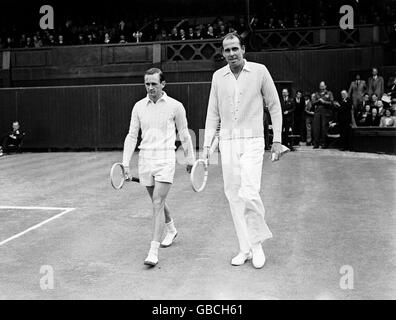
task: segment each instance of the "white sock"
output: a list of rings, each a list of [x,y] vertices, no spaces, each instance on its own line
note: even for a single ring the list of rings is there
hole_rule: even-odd
[[[173,219],[168,223],[166,223],[167,232],[168,231],[172,233],[176,233],[177,231],[175,227]]]
[[[160,242],[155,241],[151,241],[151,243],[150,252],[151,252],[156,255],[158,255],[158,249],[160,246]]]

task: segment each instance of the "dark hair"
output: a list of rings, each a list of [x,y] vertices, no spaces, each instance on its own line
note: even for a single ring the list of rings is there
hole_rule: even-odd
[[[296,92],[296,96],[298,93],[301,93],[302,96],[303,94],[302,90],[297,90]]]
[[[241,47],[244,46],[244,41],[242,37],[236,32],[231,32],[227,34],[222,38],[222,45],[225,40],[230,39],[237,38],[239,41]]]
[[[165,80],[165,78],[163,72],[158,68],[152,68],[148,69],[145,73],[144,76],[149,75],[159,74],[160,82],[166,81]]]

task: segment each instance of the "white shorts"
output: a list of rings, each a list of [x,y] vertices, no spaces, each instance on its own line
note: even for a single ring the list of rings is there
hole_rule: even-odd
[[[159,159],[153,159],[149,158],[139,157],[138,171],[139,175],[140,183],[145,186],[155,186],[155,181],[169,183],[173,183],[174,176],[175,170],[175,158]]]

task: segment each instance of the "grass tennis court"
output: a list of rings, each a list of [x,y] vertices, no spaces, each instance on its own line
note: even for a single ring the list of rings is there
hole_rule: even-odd
[[[105,152],[30,153],[7,156],[0,159],[0,242],[64,211],[53,208],[67,208],[74,209],[0,246],[0,299],[327,299],[392,299],[396,294],[396,220],[394,199],[396,175],[394,169],[396,157],[321,150],[302,149],[287,155],[279,162],[271,163],[266,155],[262,179],[262,197],[267,211],[266,219],[275,237],[263,245],[268,261],[263,269],[257,271],[249,263],[240,267],[232,267],[228,261],[238,252],[236,237],[227,202],[223,194],[221,168],[215,164],[211,165],[209,180],[205,191],[199,194],[193,192],[184,166],[177,165],[174,184],[168,197],[168,203],[172,211],[179,233],[174,245],[159,251],[160,263],[150,270],[142,264],[150,244],[151,222],[151,203],[144,187],[134,183],[126,184],[121,191],[115,191],[109,184],[109,171],[112,164],[121,160],[121,151]],[[50,265],[54,271],[54,289],[45,290],[40,289],[40,267]],[[354,289],[348,290],[340,288],[340,267],[350,265],[354,271]],[[132,161],[136,165],[136,154]]]

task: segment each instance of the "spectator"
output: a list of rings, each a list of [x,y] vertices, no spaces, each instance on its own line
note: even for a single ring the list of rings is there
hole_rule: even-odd
[[[79,34],[78,39],[78,43],[76,44],[80,45],[84,45],[86,44],[83,34]]]
[[[222,25],[220,25],[219,28],[218,38],[222,38],[227,34],[226,32],[226,28],[224,24]]]
[[[87,44],[91,44],[90,45],[94,44],[93,38],[92,34],[88,34],[87,37]]]
[[[368,120],[367,120],[371,115],[370,111],[371,109],[370,105],[366,105],[364,111],[359,112],[357,118],[357,126],[367,126],[368,124]]]
[[[378,114],[381,118],[384,115],[385,111],[385,109],[382,101],[380,100],[378,100],[375,105],[376,108],[378,108]]]
[[[15,120],[12,124],[12,130],[2,136],[0,140],[0,156],[3,156],[3,152],[7,152],[12,150],[13,149],[18,149],[20,145],[25,134],[21,131],[19,122]]]
[[[395,99],[396,97],[396,75],[395,75],[392,80],[390,85],[389,86],[388,92],[387,94],[392,98],[390,99]]]
[[[193,27],[189,27],[187,37],[188,40],[192,40],[195,39],[195,36]]]
[[[180,40],[184,41],[187,40],[187,39],[184,29],[180,29]]]
[[[251,22],[250,25],[251,29],[254,30],[260,29],[260,25],[259,20],[257,17],[254,17]]]
[[[248,30],[248,27],[245,21],[245,18],[243,17],[239,17],[238,22],[236,24],[235,28],[238,34],[242,34],[244,32]]]
[[[67,44],[64,42],[64,38],[62,34],[61,34],[59,35],[58,36],[58,40],[57,45],[59,46],[63,46]]]
[[[334,102],[334,106],[336,107],[336,121],[338,124],[340,135],[340,149],[343,151],[350,149],[350,134],[351,134],[350,130],[351,126],[356,126],[353,111],[353,105],[352,101],[348,96],[347,90],[341,90],[341,102]]]
[[[372,93],[370,105],[372,109],[374,107],[379,107],[377,106],[378,98],[377,94],[374,93],[373,95]]]
[[[293,99],[289,97],[289,92],[287,88],[282,89],[281,107],[283,116],[283,120],[282,122],[283,126],[282,131],[282,142],[292,150],[293,148],[291,140],[289,138],[290,131],[292,131],[293,125],[293,117],[295,109],[295,107]]]
[[[382,127],[393,127],[395,123],[395,121],[392,117],[391,112],[388,108],[385,112],[384,116],[381,117],[380,124],[379,126]]]
[[[208,30],[206,34],[206,39],[214,39],[216,38],[214,32],[214,30],[212,26],[208,26]]]
[[[391,101],[390,109],[392,114],[395,115],[396,113],[396,98],[393,98]]]
[[[381,98],[384,92],[384,81],[383,77],[378,75],[378,70],[375,66],[372,70],[372,75],[368,80],[368,91],[369,95],[376,94],[378,98]]]
[[[111,40],[110,35],[107,31],[104,36],[104,43],[106,44],[110,44],[111,42]]]
[[[306,143],[307,147],[312,145],[313,138],[312,140],[313,134],[313,127],[314,111],[314,107],[312,104],[312,100],[316,98],[314,93],[310,95],[312,96],[306,96],[305,103],[305,114],[306,130],[307,136]]]
[[[169,35],[170,40],[174,41],[178,41],[180,39],[177,28],[175,27],[173,28],[172,28],[170,36]]]
[[[162,29],[160,34],[158,35],[157,36],[155,40],[156,41],[168,41],[169,39],[169,38],[165,29]]]
[[[26,35],[24,34],[22,34],[20,38],[18,46],[19,48],[23,48],[26,47]]]
[[[355,80],[351,82],[348,92],[349,97],[351,97],[354,107],[357,108],[361,103],[363,99],[364,92],[367,90],[367,86],[365,81],[360,79],[360,75],[358,74],[357,73]]]
[[[304,98],[301,90],[297,90],[296,93],[294,100],[295,109],[294,113],[293,130],[294,134],[299,135],[300,135],[300,139],[302,142],[306,142],[305,115],[305,107],[306,107]]]
[[[390,42],[391,48],[396,48],[396,22],[393,26],[392,31],[390,34]]]
[[[365,125],[370,126],[378,127],[380,124],[380,115],[379,117],[377,108],[373,108],[371,111],[371,115],[366,118],[366,122]]]
[[[315,108],[314,121],[314,147],[315,149],[320,147],[327,148],[327,134],[329,127],[329,123],[333,116],[333,104],[334,100],[332,92],[328,90],[326,85],[323,80],[319,85],[319,91],[315,93],[315,97],[312,102]]]
[[[31,48],[34,47],[34,44],[31,37],[29,36],[27,36],[26,41],[25,47],[27,48]]]
[[[275,22],[274,18],[269,18],[267,26],[268,29],[276,29]]]
[[[196,30],[196,39],[201,40],[205,39],[204,38],[202,34],[202,32],[201,28],[197,27]]]
[[[42,40],[36,35],[34,35],[33,38],[33,46],[36,48],[42,47],[43,45]]]
[[[124,34],[122,34],[121,33],[120,38],[119,44],[127,44],[127,42]]]
[[[53,34],[49,34],[46,43],[47,46],[55,46],[56,44],[55,38]]]

